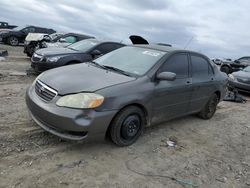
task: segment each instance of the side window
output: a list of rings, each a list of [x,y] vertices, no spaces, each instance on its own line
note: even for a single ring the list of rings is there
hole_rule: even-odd
[[[31,27],[29,28],[29,32],[35,32],[35,28]]]
[[[195,55],[191,55],[192,72],[192,76],[195,77],[207,76],[209,73],[209,65],[207,61],[207,60],[200,56]]]
[[[31,27],[27,27],[29,28],[25,28],[22,30],[26,33],[35,32],[35,28]]]
[[[67,44],[68,43],[75,43],[76,41],[76,37],[72,36],[69,36],[64,38]]]
[[[186,78],[188,77],[189,65],[188,61],[188,57],[186,53],[179,53],[170,57],[163,65],[160,69],[160,72],[171,72],[175,73],[177,78]]]
[[[98,50],[103,54],[109,53],[110,52],[116,49],[117,49],[115,45],[116,44],[106,43],[104,44],[99,45],[96,49]]]

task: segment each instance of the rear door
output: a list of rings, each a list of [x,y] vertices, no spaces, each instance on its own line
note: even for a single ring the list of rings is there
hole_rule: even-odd
[[[188,110],[192,92],[191,84],[191,80],[189,72],[189,68],[188,53],[178,53],[171,56],[161,67],[157,72],[157,74],[164,72],[172,72],[176,74],[176,79],[173,81],[166,81],[164,80],[156,82],[154,90],[153,105],[153,113],[154,111],[153,119],[153,123],[157,123],[186,114]]]
[[[192,97],[189,111],[192,112],[196,112],[201,110],[207,102],[211,95],[214,90],[214,72],[212,67],[208,60],[204,57],[198,54],[192,53],[190,53],[191,66],[192,78]]]

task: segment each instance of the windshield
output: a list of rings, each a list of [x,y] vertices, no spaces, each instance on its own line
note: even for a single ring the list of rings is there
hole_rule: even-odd
[[[19,26],[13,29],[15,31],[19,31],[27,27],[24,26]]]
[[[49,35],[52,40],[53,40],[58,37],[64,34],[58,33],[54,33]]]
[[[248,66],[242,70],[245,72],[250,72],[250,66]]]
[[[81,41],[80,41],[68,46],[68,48],[78,51],[86,52],[87,51],[96,45],[100,43],[98,41],[88,40],[83,40]]]
[[[114,67],[123,71],[139,76],[144,74],[164,56],[167,52],[160,51],[151,49],[137,47],[127,46],[118,49],[103,56],[95,60],[95,62],[103,66],[109,66]]]

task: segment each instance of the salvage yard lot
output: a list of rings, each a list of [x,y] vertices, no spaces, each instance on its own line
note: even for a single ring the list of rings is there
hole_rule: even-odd
[[[9,57],[5,60],[0,62],[0,160],[0,187],[158,187],[180,188],[185,187],[224,187],[229,188],[250,187],[250,102],[243,104],[224,102],[220,103],[214,117],[210,120],[202,120],[194,116],[189,116],[146,129],[144,135],[132,146],[120,148],[108,141],[103,141],[86,143],[82,142],[63,141],[39,128],[30,118],[25,103],[25,90],[34,80],[35,76],[26,76],[22,74],[30,67],[30,60],[22,54],[23,47],[11,47],[0,45],[0,49],[8,49]],[[177,138],[177,147],[167,147],[166,142],[170,136]],[[177,180],[172,179],[168,177],[176,178]]]

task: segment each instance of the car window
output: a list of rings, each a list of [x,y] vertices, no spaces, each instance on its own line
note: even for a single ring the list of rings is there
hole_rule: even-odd
[[[160,72],[172,72],[176,74],[176,78],[184,78],[188,77],[189,64],[188,63],[188,55],[185,53],[179,53],[170,57],[163,65],[160,69]]]
[[[85,40],[79,41],[75,43],[68,46],[67,48],[68,48],[78,51],[86,52],[91,49],[98,45],[99,43],[98,41],[92,40],[87,40],[89,39]]]
[[[125,46],[125,47],[120,48],[100,57],[95,60],[95,62],[105,66],[111,66],[129,73],[133,74],[138,75],[138,76],[143,75],[153,67],[167,52],[160,51],[146,48],[129,46]]]
[[[116,45],[111,43],[103,43],[105,44],[100,44],[99,47],[98,45],[96,49],[98,50],[103,54],[105,54],[114,50],[117,49]]]
[[[24,31],[26,33],[35,32],[35,28],[31,27],[26,27],[28,28],[25,28],[21,31]]]
[[[209,72],[209,67],[212,68],[209,65],[207,60],[200,56],[195,55],[191,55],[192,72],[192,75],[193,77],[198,76],[198,77],[201,76],[205,76],[205,75],[207,76],[211,70]]]
[[[67,44],[68,43],[75,43],[76,41],[76,37],[72,36],[69,36],[64,38]]]

